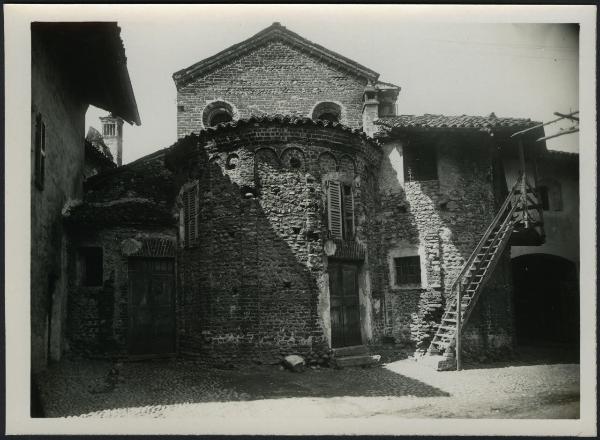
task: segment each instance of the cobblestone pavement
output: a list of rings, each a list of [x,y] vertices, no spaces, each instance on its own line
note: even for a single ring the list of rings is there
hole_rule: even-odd
[[[474,368],[456,372],[436,372],[411,360],[396,361],[380,367],[337,370],[326,368],[295,373],[272,366],[255,366],[237,370],[206,369],[190,361],[163,360],[123,363],[118,374],[111,373],[114,364],[100,361],[65,361],[52,367],[39,379],[41,399],[47,417],[119,417],[138,416],[159,418],[168,417],[240,416],[257,417],[370,417],[378,415],[405,417],[564,418],[577,418],[579,413],[579,365],[566,363],[508,366],[499,364],[494,368]]]

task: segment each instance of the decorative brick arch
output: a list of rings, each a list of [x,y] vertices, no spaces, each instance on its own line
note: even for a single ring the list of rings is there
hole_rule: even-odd
[[[223,115],[229,115],[231,121],[235,121],[239,119],[239,113],[236,107],[231,103],[225,100],[219,99],[208,103],[205,107],[202,113],[202,123],[204,128],[207,128],[216,125],[211,123],[212,119],[219,118]]]
[[[316,120],[321,119],[328,120],[334,122],[344,123],[346,116],[345,108],[339,102],[335,101],[321,101],[316,104],[312,109],[310,113],[311,119]],[[332,116],[337,116],[337,121],[332,121]]]
[[[281,161],[275,150],[271,148],[267,147],[262,147],[255,150],[255,162],[257,166],[261,167],[265,165],[273,168],[277,168],[281,167]]]
[[[353,158],[348,155],[344,155],[340,158],[339,163],[339,171],[346,174],[354,176],[355,174],[356,176],[356,164]]]
[[[334,155],[328,152],[324,152],[319,155],[318,162],[321,173],[325,173],[336,172],[338,169],[338,162]]]
[[[289,147],[284,150],[281,154],[281,162],[283,166],[289,169],[294,170],[301,171],[305,170],[307,166],[305,156],[303,152],[300,148],[296,147]]]

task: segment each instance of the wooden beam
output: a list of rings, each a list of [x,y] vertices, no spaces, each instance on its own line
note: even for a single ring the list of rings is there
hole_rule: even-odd
[[[579,113],[579,111],[576,111],[569,114],[550,121],[545,123],[541,124],[522,130],[511,135],[511,138],[515,136],[520,135],[535,129],[554,123],[563,119],[568,118],[573,115]]]
[[[547,136],[537,139],[536,142],[538,142],[553,138],[572,133],[578,132],[580,128],[576,127],[574,127],[569,129],[561,131],[552,135]]]
[[[558,112],[554,112],[554,115],[569,119],[575,121],[579,122],[579,118],[572,115],[574,114],[578,114],[578,112],[575,112],[568,115],[563,114]]]

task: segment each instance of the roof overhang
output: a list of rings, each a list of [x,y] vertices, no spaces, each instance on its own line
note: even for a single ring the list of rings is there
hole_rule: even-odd
[[[379,77],[378,73],[354,61],[328,49],[312,42],[289,30],[277,22],[253,36],[191,66],[174,73],[173,78],[178,88],[199,76],[204,75],[217,68],[273,40],[280,40],[316,57],[356,76],[374,82]]]
[[[132,124],[141,125],[140,118],[127,67],[125,52],[120,35],[120,29],[116,22],[33,22],[31,26],[32,50],[42,50],[48,52],[68,81],[69,87],[79,94],[85,102],[108,111]]]

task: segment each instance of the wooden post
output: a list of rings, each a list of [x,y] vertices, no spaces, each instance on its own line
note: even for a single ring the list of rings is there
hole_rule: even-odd
[[[518,146],[520,166],[522,171],[521,190],[521,199],[523,216],[523,220],[525,229],[529,228],[529,218],[527,204],[527,182],[526,167],[524,151],[522,139],[519,137],[519,148]]]
[[[462,310],[461,312],[462,304],[461,306],[462,296],[462,289],[459,284],[457,292],[457,305],[456,309],[457,313],[456,324],[457,325],[456,332],[456,365],[457,371],[462,370],[461,342],[461,316]]]

